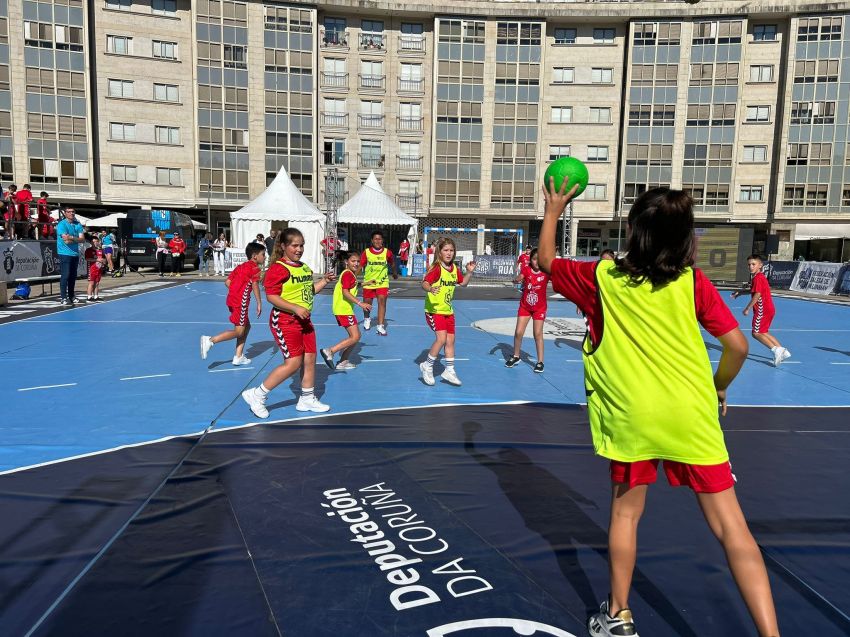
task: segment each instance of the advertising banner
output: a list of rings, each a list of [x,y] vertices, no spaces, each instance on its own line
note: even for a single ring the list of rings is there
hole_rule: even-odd
[[[516,257],[512,255],[477,255],[475,260],[477,265],[474,276],[485,277],[492,279],[513,279],[516,274]]]
[[[834,263],[814,262],[805,261],[800,263],[791,285],[790,290],[825,295],[829,294],[835,289],[839,272],[843,268],[841,264]]]
[[[838,283],[835,292],[838,294],[850,294],[850,266],[845,265],[840,273],[838,279]]]
[[[40,242],[34,241],[9,241],[0,244],[3,262],[2,275],[4,281],[12,281],[24,278],[42,277],[42,259]]]
[[[224,257],[224,268],[226,272],[230,272],[239,265],[247,260],[246,254],[244,249],[232,248],[227,248]]]
[[[800,263],[796,261],[769,261],[764,264],[764,272],[772,288],[789,290]]]
[[[411,267],[411,276],[418,278],[424,277],[426,268],[425,263],[426,255],[422,254],[413,254],[410,263]]]

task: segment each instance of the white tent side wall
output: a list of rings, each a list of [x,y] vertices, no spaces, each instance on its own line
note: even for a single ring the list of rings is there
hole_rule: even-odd
[[[286,225],[291,228],[296,228],[303,233],[305,241],[305,250],[301,260],[317,273],[324,273],[324,260],[321,253],[321,241],[323,237],[323,223],[316,221],[290,221]],[[268,236],[272,228],[272,221],[263,219],[241,219],[233,218],[231,222],[231,245],[238,248],[243,248],[256,239],[257,234]]]
[[[231,246],[244,249],[250,242],[255,240],[257,234],[268,235],[271,229],[272,221],[265,219],[231,219],[231,236],[230,240]]]

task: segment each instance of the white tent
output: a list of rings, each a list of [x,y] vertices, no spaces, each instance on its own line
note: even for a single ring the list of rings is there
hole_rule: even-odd
[[[302,260],[316,272],[323,272],[324,268],[320,243],[324,234],[325,216],[298,190],[289,177],[285,168],[281,167],[279,173],[263,193],[242,208],[230,214],[231,222],[231,245],[242,248],[255,239],[257,234],[261,233],[267,236],[271,230],[273,221],[286,222],[289,227],[297,228],[303,233],[305,240],[305,250]]]
[[[94,219],[90,219],[83,223],[86,228],[118,228],[118,221],[127,217],[127,213],[114,213],[106,216]]]
[[[193,219],[190,219],[194,230],[206,230],[208,226],[205,223],[197,221]]]
[[[367,180],[356,194],[338,209],[338,223],[346,223],[372,225],[377,227],[389,225],[412,226],[412,232],[415,237],[417,220],[401,210],[392,199],[383,190],[374,173],[371,172]]]
[[[85,227],[90,220],[90,219],[86,217],[79,214],[75,214],[77,221]],[[60,220],[59,211],[54,209],[49,215],[55,220]]]

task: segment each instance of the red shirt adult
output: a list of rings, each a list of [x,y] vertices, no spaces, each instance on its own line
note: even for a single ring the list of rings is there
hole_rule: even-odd
[[[523,284],[520,306],[532,316],[546,313],[548,305],[547,296],[547,289],[550,278],[548,274],[540,270],[535,271],[529,266],[523,266],[521,272],[523,279],[522,286]]]
[[[399,246],[398,257],[401,262],[407,262],[409,258],[410,245],[408,241],[404,240]]]
[[[602,308],[595,276],[595,271],[599,262],[581,262],[563,258],[557,258],[552,261],[551,281],[554,290],[573,302],[586,317],[592,343],[598,344],[602,336],[604,326]],[[695,311],[698,322],[713,336],[717,338],[738,327],[738,322],[721,298],[715,287],[700,270],[695,268]]]
[[[762,311],[766,314],[775,314],[775,308],[772,299],[771,289],[767,278],[763,272],[759,272],[754,275],[751,285],[751,295],[758,293],[760,294],[760,301],[762,305]]]
[[[253,287],[253,283],[259,282],[261,274],[261,268],[251,259],[240,264],[232,271],[228,277],[230,283],[226,300],[226,305],[230,308],[238,308],[250,302],[250,295]]]
[[[186,244],[181,237],[174,237],[169,241],[168,246],[169,250],[172,254],[176,253],[180,254],[184,254],[186,249]]]
[[[29,212],[30,204],[33,200],[31,191],[24,189],[15,193],[15,199],[17,211],[17,218],[20,220],[29,220]]]

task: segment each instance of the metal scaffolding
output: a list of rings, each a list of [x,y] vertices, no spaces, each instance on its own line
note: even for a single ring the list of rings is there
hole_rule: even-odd
[[[326,214],[325,237],[326,241],[325,256],[325,272],[331,272],[335,271],[335,260],[338,247],[337,224],[340,193],[339,190],[339,174],[337,169],[332,167],[327,170],[325,186],[325,210]]]

